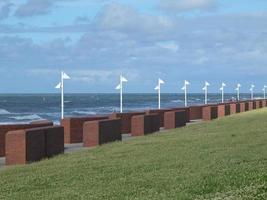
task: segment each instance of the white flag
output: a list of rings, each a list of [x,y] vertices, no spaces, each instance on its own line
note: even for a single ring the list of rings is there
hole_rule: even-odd
[[[180,89],[185,90],[186,87],[185,86]]]
[[[128,82],[128,81],[125,77],[121,76],[121,81],[124,82]]]
[[[190,85],[190,84],[186,79],[185,81],[185,85]]]
[[[253,84],[252,83],[251,88],[254,88],[256,86]]]
[[[64,72],[63,71],[62,78],[68,80],[66,79],[70,79],[70,77]]]
[[[165,82],[161,79],[159,79],[159,84],[164,84]]]
[[[227,85],[224,83],[222,83],[222,87],[225,87]]]
[[[159,90],[159,86],[157,86],[156,85],[155,90]]]
[[[205,84],[205,86],[210,86],[209,82],[206,81]]]
[[[222,87],[218,90],[222,90],[221,91],[225,88]]]
[[[207,90],[207,89],[206,85],[202,90]]]
[[[121,89],[121,85],[119,84],[116,88],[116,90],[120,90]]]
[[[241,84],[238,84],[237,87],[240,88],[241,86]]]
[[[61,82],[54,88],[59,89],[61,89],[62,85]]]

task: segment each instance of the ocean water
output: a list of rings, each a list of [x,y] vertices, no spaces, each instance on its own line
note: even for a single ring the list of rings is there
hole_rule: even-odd
[[[56,123],[59,123],[61,112],[60,108],[61,102],[60,94],[2,94],[0,97],[0,124],[13,123],[21,123],[36,120],[46,119],[51,120]],[[65,116],[78,116],[102,114],[107,114],[119,111],[119,94],[65,94]],[[124,111],[136,111],[157,108],[158,104],[158,99],[157,94],[124,94]],[[161,104],[162,108],[175,107],[184,107],[184,94],[161,94]],[[204,100],[204,94],[188,94],[188,105],[196,105],[203,104]],[[221,94],[209,94],[208,98],[210,103],[216,103],[221,101]],[[237,96],[234,94],[225,94],[225,100],[229,100]],[[241,94],[241,98],[245,100],[250,98],[250,94]],[[255,94],[255,98],[262,98],[262,94]]]

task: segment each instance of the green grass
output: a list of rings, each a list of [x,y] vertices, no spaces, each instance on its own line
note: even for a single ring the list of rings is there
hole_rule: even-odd
[[[48,160],[26,166],[8,168],[0,170],[0,199],[91,199],[146,199],[150,200],[159,199],[228,199],[232,200],[247,199],[267,199],[267,108],[255,111],[240,114],[206,123],[196,124],[183,128],[170,131],[165,133],[136,138],[127,142],[109,144],[93,149],[64,155]]]

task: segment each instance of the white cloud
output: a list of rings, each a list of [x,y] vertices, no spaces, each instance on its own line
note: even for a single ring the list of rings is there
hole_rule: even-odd
[[[209,10],[215,8],[217,4],[217,0],[160,0],[160,2],[159,7],[164,10],[170,12],[182,12],[196,10]]]

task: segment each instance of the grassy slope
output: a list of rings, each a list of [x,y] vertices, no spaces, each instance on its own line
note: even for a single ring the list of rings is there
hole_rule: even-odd
[[[262,109],[225,118],[208,123],[197,124],[165,133],[137,138],[127,142],[110,144],[95,149],[64,155],[27,166],[0,170],[0,199],[123,199],[244,199],[267,199],[267,109]]]

